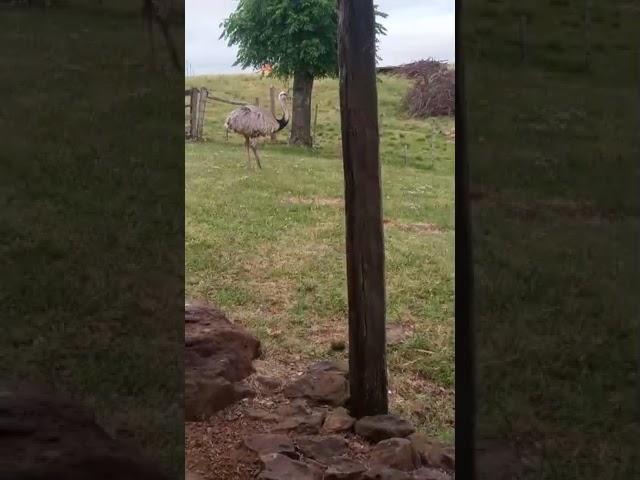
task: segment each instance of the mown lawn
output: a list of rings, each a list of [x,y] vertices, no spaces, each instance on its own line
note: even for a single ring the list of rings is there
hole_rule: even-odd
[[[260,149],[263,171],[247,169],[242,137],[232,134],[225,141],[223,119],[235,107],[217,102],[209,105],[205,125],[206,141],[186,144],[186,296],[213,301],[262,339],[267,356],[286,363],[328,356],[346,356],[346,351],[336,352],[330,346],[347,340],[347,319],[342,166],[339,135],[338,85],[336,80],[322,80],[315,84],[313,105],[319,104],[315,149],[307,150],[286,146],[286,133],[279,136],[277,144],[266,144]],[[413,120],[404,118],[401,101],[409,83],[403,80],[384,76],[378,85],[382,136],[381,140],[387,272],[388,323],[407,338],[389,349],[392,409],[410,415],[426,432],[448,439],[453,438],[454,328],[453,295],[454,265],[454,143],[447,135],[453,127],[453,119]],[[279,90],[287,86],[255,75],[189,77],[188,85],[205,86],[216,96],[253,102],[259,96],[261,105],[268,105],[268,87],[273,83]]]

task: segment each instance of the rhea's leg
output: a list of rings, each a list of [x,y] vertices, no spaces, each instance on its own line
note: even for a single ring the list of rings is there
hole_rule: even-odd
[[[259,156],[257,152],[257,143],[253,143],[252,142],[251,147],[254,153],[259,170],[260,169],[262,169]]]
[[[245,146],[247,154],[247,168],[251,169],[251,165],[250,146],[250,141],[248,137],[245,137]]]

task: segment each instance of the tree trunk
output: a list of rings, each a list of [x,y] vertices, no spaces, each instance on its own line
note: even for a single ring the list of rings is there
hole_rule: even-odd
[[[292,145],[312,146],[311,129],[311,97],[313,85],[313,76],[306,72],[297,72],[294,74],[292,115],[291,132],[289,143]]]

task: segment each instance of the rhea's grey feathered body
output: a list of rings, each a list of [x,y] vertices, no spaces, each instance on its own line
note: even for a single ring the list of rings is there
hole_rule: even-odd
[[[287,100],[288,96],[286,92],[281,92],[278,97],[282,110],[282,118],[278,119],[268,110],[252,105],[246,105],[236,109],[229,114],[224,124],[225,128],[244,136],[248,159],[248,165],[251,165],[251,159],[250,150],[253,150],[258,167],[261,168],[260,159],[257,152],[257,143],[259,138],[269,136],[285,128],[289,121],[289,115],[287,107]]]

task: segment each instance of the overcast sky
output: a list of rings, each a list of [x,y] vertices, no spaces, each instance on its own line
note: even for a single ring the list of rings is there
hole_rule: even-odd
[[[455,0],[377,0],[381,10],[389,14],[388,18],[381,20],[389,32],[380,41],[381,65],[395,65],[430,57],[440,60],[454,61],[455,56]],[[238,72],[240,68],[232,66],[235,60],[236,49],[227,46],[225,41],[217,39],[221,33],[219,25],[235,8],[238,0],[186,0],[186,30],[185,34],[186,50],[187,74],[195,75]]]

